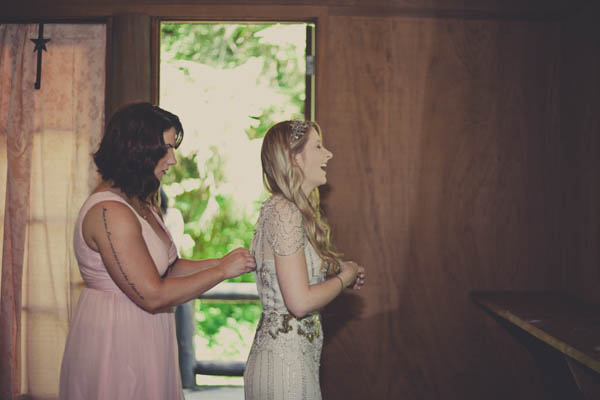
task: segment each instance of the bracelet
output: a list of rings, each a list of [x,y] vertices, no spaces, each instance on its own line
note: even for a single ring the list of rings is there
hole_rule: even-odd
[[[344,283],[340,276],[339,275],[335,275],[335,278],[338,278],[340,282],[341,286],[341,290],[340,293],[342,293],[345,287]]]

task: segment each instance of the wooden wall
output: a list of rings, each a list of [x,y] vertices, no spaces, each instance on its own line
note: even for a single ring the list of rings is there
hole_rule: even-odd
[[[565,202],[562,215],[565,234],[563,239],[566,244],[562,264],[562,274],[561,279],[566,289],[582,297],[600,304],[600,167],[600,23],[600,5],[596,2],[584,11],[573,16],[564,23],[562,43],[563,56],[561,87],[561,145],[565,154],[567,179],[564,186]]]
[[[468,292],[474,289],[551,289],[560,258],[558,215],[560,206],[557,179],[561,176],[559,121],[560,23],[479,19],[378,17],[330,17],[327,77],[341,77],[328,81],[328,107],[321,117],[334,157],[329,178],[333,185],[326,202],[340,248],[369,267],[368,285],[360,295],[338,302],[332,313],[334,318],[323,362],[325,398],[490,399],[538,398],[542,391],[526,353],[469,301]]]
[[[373,0],[279,1],[166,1],[54,0],[51,10],[40,1],[24,0],[0,12],[4,18],[103,18],[125,13],[184,18],[317,20],[317,119],[324,128],[325,142],[335,154],[329,169],[330,187],[324,192],[324,203],[339,249],[368,268],[368,284],[361,292],[341,296],[326,312],[327,341],[322,360],[322,383],[325,399],[524,399],[548,397],[530,355],[492,319],[469,301],[468,292],[474,289],[566,289],[597,298],[598,268],[598,118],[593,115],[598,102],[598,28],[593,28],[593,17],[577,12],[584,2],[548,1]],[[146,61],[142,52],[126,62],[137,65]],[[148,86],[138,82],[132,90],[148,93]],[[116,78],[109,90],[128,74],[121,70]]]

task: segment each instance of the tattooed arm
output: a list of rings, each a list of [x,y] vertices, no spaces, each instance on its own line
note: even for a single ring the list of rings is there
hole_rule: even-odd
[[[196,297],[223,280],[254,269],[254,261],[247,250],[237,249],[225,256],[212,268],[208,268],[184,277],[160,277],[143,238],[140,223],[129,207],[119,202],[111,201],[103,201],[91,208],[86,215],[83,222],[83,236],[89,247],[99,252],[110,276],[122,291],[134,302],[148,312],[157,312],[164,308],[180,304]]]

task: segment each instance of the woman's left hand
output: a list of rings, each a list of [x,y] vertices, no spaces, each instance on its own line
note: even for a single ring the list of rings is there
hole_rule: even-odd
[[[365,282],[366,274],[364,267],[362,265],[358,265],[358,270],[356,278],[351,288],[354,290],[360,290],[362,286],[363,286]]]

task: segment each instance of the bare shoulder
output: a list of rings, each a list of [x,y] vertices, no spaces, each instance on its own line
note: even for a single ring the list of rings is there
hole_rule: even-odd
[[[82,222],[82,230],[83,236],[86,242],[92,249],[97,250],[97,239],[100,237],[105,237],[107,231],[113,234],[125,235],[134,234],[141,234],[141,226],[137,218],[131,209],[125,204],[121,202],[113,200],[107,200],[105,201],[100,201],[89,209]]]

